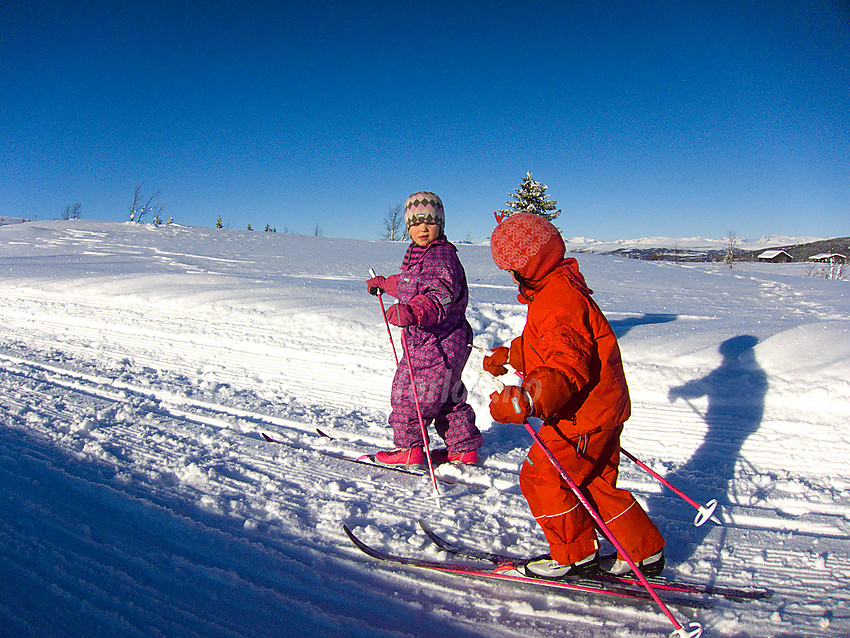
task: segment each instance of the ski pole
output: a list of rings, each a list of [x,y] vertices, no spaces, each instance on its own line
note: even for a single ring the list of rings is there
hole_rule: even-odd
[[[377,295],[384,320],[394,356],[397,366],[399,362],[398,357],[392,336],[382,296],[382,291],[379,290]],[[375,277],[376,275],[375,271],[371,268],[369,270],[371,277]]]
[[[698,510],[698,512],[694,520],[694,525],[700,527],[709,519],[722,526],[722,521],[717,518],[714,513],[718,505],[717,499],[713,499],[707,502],[704,507],[689,497],[629,452],[621,447],[622,454],[626,456],[692,506]]]
[[[689,504],[698,510],[694,520],[694,525],[698,527],[702,526],[708,519],[720,525],[724,524],[714,513],[718,506],[717,498],[709,501],[703,506],[698,503],[653,470],[651,468],[621,446],[620,450],[622,454],[637,464],[638,466],[660,482]],[[492,353],[494,351],[473,344],[472,347],[484,352]],[[515,374],[522,380],[523,376],[521,372],[515,370]],[[695,408],[688,402],[695,411]]]
[[[429,447],[426,427],[422,415],[414,377],[413,369],[405,334],[405,328],[401,329],[401,342],[407,363],[412,391],[423,442],[424,451],[426,456],[429,472],[435,492],[438,498],[440,494],[434,470]]]
[[[538,434],[527,420],[522,424],[540,447],[566,483],[608,539],[615,547],[620,555],[624,557],[627,563],[644,587],[674,627],[674,634],[684,638],[696,638],[702,635],[702,626],[698,623],[691,623],[687,629],[683,627],[660,598],[639,568],[613,534],[604,521],[553,454],[540,438]],[[514,398],[514,408],[519,414],[518,400]]]
[[[427,432],[421,412],[420,404],[414,380],[414,376],[412,364],[407,346],[404,327],[401,330],[401,341],[408,367],[412,391],[421,433],[430,476],[435,492],[438,498],[440,494],[434,470],[427,438]],[[398,366],[399,361],[392,336],[381,292],[378,292],[378,297],[382,313],[385,323],[395,359]],[[369,272],[372,278],[376,276],[374,269],[370,268]]]
[[[636,564],[616,538],[602,518],[569,475],[551,451],[545,444],[526,419],[523,425],[553,465],[579,501],[590,515],[609,541],[614,545],[620,555],[624,557],[627,563],[649,594],[674,627],[674,634],[682,638],[697,638],[702,636],[703,631],[700,623],[691,623],[688,628],[683,627],[660,598]],[[518,415],[521,411],[518,401],[515,397],[512,401],[513,408]],[[505,385],[493,376],[494,383],[503,390]]]

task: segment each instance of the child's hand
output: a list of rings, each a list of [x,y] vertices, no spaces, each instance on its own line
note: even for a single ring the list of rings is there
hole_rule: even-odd
[[[379,276],[375,276],[367,280],[367,288],[370,294],[377,295],[385,293],[398,298],[398,287],[399,275],[397,274],[387,277]]]
[[[491,393],[489,407],[491,415],[494,421],[501,423],[523,424],[533,412],[533,406],[528,393],[520,386],[507,386],[502,391]]]
[[[369,294],[377,296],[381,294],[385,291],[386,283],[386,278],[382,276],[376,276],[367,280],[367,289]]]
[[[504,364],[508,362],[509,354],[509,349],[504,346],[499,346],[493,350],[491,355],[485,356],[483,360],[483,369],[494,376],[498,377],[507,373],[507,369]]]
[[[400,303],[396,303],[387,310],[387,320],[392,324],[401,327],[416,325],[417,321],[415,314],[409,305]]]

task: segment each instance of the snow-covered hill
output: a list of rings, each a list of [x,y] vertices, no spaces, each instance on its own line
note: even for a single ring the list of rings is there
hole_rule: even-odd
[[[565,238],[569,250],[582,253],[586,252],[602,254],[628,250],[641,250],[662,249],[701,252],[722,251],[726,249],[729,243],[729,238],[718,238],[714,239],[699,237],[680,238],[674,237],[650,237],[605,241],[581,237]],[[735,248],[739,251],[751,251],[786,245],[810,243],[821,239],[810,237],[765,236],[758,239],[735,238]]]
[[[480,468],[439,468],[443,475],[465,480],[434,501],[429,480],[360,466],[319,453],[358,454],[391,445],[386,418],[393,360],[377,302],[363,290],[368,268],[394,273],[406,246],[279,234],[79,221],[13,224],[0,228],[0,622],[4,636],[661,636],[672,628],[655,607],[614,604],[389,567],[358,553],[342,532],[343,522],[372,544],[400,553],[445,559],[414,524],[419,517],[450,538],[521,557],[546,550],[517,487],[517,471],[530,442],[523,429],[491,423],[485,406],[492,387],[477,373],[482,353],[475,351],[464,376],[486,441]],[[622,461],[622,482],[644,502],[668,540],[668,574],[701,582],[769,587],[775,596],[751,604],[717,599],[712,610],[674,613],[701,622],[710,636],[840,636],[850,634],[850,472],[846,459],[850,454],[850,283],[810,279],[798,264],[742,264],[731,271],[719,265],[646,262],[585,253],[578,260],[621,341],[635,409],[623,438],[624,446],[699,502],[720,499],[724,526],[693,527],[694,510],[629,461]],[[463,245],[459,250],[469,278],[475,344],[486,347],[506,342],[520,331],[524,316],[508,277],[494,268],[487,247]],[[261,431],[284,442],[267,444]]]

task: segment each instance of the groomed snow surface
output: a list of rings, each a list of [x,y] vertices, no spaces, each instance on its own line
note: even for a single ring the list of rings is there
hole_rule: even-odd
[[[546,552],[546,545],[518,490],[517,473],[531,440],[522,428],[491,423],[486,403],[493,386],[479,374],[482,352],[474,350],[464,377],[485,439],[481,466],[437,470],[466,484],[444,485],[438,502],[428,479],[357,465],[319,452],[355,455],[392,447],[387,417],[394,360],[376,298],[364,292],[369,266],[384,274],[396,272],[406,245],[243,231],[79,221],[19,223],[0,227],[0,633],[12,637],[487,636],[665,636],[673,627],[656,607],[482,582],[377,562],[356,550],[342,532],[345,523],[369,544],[401,554],[449,561],[415,525],[420,517],[449,539],[520,557]],[[668,540],[668,576],[704,583],[768,587],[775,595],[749,604],[717,598],[712,610],[671,609],[680,622],[702,622],[707,636],[845,636],[850,634],[850,282],[810,279],[800,264],[659,264],[590,254],[578,256],[583,272],[622,342],[634,413],[624,432],[623,446],[702,504],[717,497],[725,525],[693,526],[695,510],[626,458],[621,463],[621,480],[644,504]],[[508,277],[494,267],[487,246],[462,245],[459,252],[470,283],[469,319],[482,348],[507,343],[523,327],[524,310]],[[268,444],[262,431],[283,442]]]

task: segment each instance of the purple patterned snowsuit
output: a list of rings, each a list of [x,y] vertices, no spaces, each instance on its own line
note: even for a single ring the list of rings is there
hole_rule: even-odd
[[[397,279],[399,303],[410,304],[415,297],[424,295],[432,303],[427,305],[436,311],[436,322],[426,326],[415,325],[404,328],[422,414],[426,426],[432,421],[439,436],[443,438],[450,454],[477,450],[482,444],[482,436],[475,424],[474,410],[466,403],[467,391],[460,377],[469,356],[473,333],[465,317],[468,298],[468,291],[465,273],[457,255],[457,248],[442,236],[423,249],[413,244],[409,247]],[[399,450],[424,445],[411,386],[408,365],[402,353],[392,386],[390,424],[393,428],[395,445]]]

